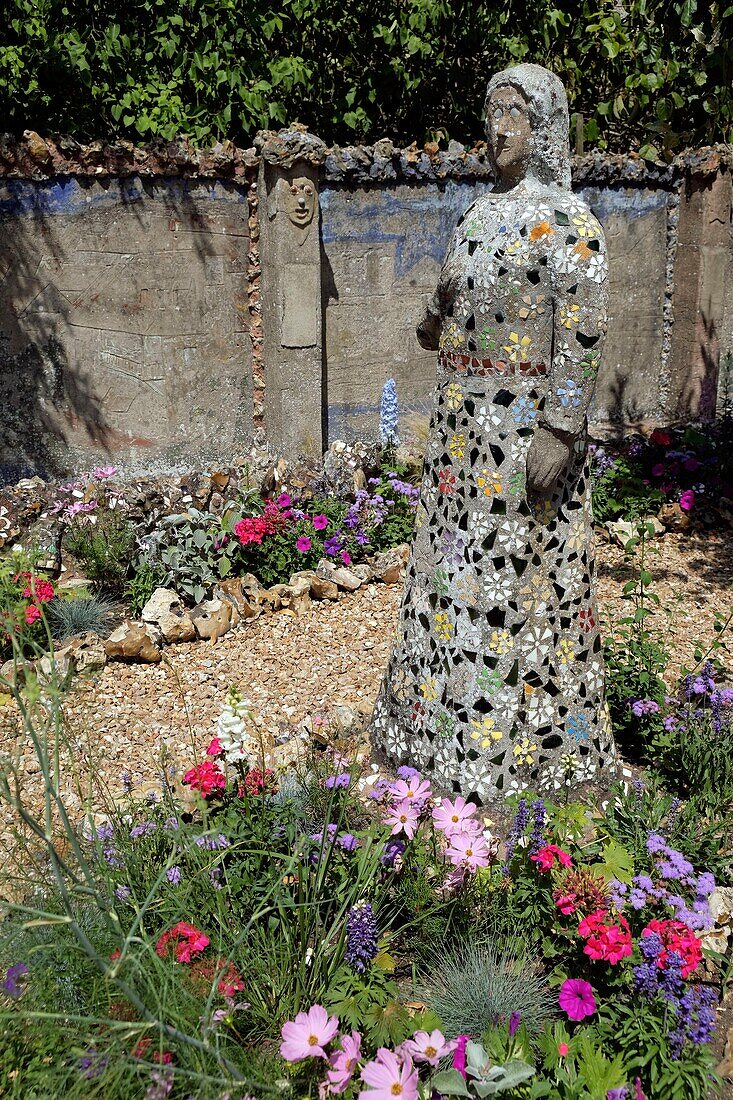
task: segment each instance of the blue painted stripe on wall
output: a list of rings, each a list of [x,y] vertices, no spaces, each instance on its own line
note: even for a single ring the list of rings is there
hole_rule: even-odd
[[[147,187],[151,185],[173,201],[181,203],[193,198],[219,202],[229,202],[237,205],[247,203],[247,187],[226,181],[189,181],[176,178],[157,178],[144,182],[139,176],[128,179],[105,180],[101,188],[96,180],[82,181],[72,178],[45,181],[7,180],[0,187],[0,218],[27,216],[75,215],[93,208],[140,202],[148,196]]]

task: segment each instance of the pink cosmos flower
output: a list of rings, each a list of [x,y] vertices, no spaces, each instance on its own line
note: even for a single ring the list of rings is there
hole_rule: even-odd
[[[456,1041],[448,1042],[440,1030],[436,1029],[429,1034],[426,1030],[417,1030],[413,1037],[402,1044],[401,1049],[411,1056],[415,1063],[426,1063],[436,1068],[441,1058],[454,1050],[456,1046]]]
[[[345,1091],[351,1081],[356,1070],[361,1051],[361,1034],[355,1031],[350,1035],[342,1035],[341,1040],[341,1049],[330,1054],[329,1063],[332,1068],[328,1070],[327,1075],[331,1093],[339,1094]]]
[[[297,550],[301,553],[305,553],[310,550],[311,546],[311,539],[307,536],[303,535],[298,538],[296,542],[296,546]]]
[[[103,467],[96,467],[93,471],[93,478],[97,480],[103,480],[115,476],[119,469],[115,466],[105,466]]]
[[[490,859],[490,853],[485,841],[481,835],[462,832],[451,835],[449,847],[446,852],[448,859],[456,866],[464,866],[473,871],[489,865]]]
[[[325,515],[321,514],[312,518],[312,522],[314,529],[318,531],[324,530],[327,528],[329,521]]]
[[[565,867],[572,867],[572,860],[570,855],[556,845],[552,844],[548,844],[530,856],[530,860],[536,862],[541,873],[545,873],[551,870],[554,866],[556,862]]]
[[[389,791],[393,798],[397,800],[415,802],[418,806],[422,806],[432,793],[429,781],[421,779],[418,774],[414,778],[408,781],[402,780],[397,780],[390,784]]]
[[[316,1004],[307,1012],[299,1012],[294,1021],[287,1021],[281,1028],[282,1042],[280,1048],[281,1057],[290,1062],[296,1062],[309,1057],[328,1058],[324,1047],[331,1041],[338,1030],[339,1022],[336,1016],[329,1017],[326,1010],[323,1006]]]
[[[408,838],[414,837],[418,825],[419,815],[419,810],[413,801],[403,800],[390,808],[385,820],[386,824],[392,826],[392,836],[404,831]]]
[[[432,816],[435,826],[449,838],[454,832],[467,832],[481,827],[473,817],[476,811],[476,806],[471,803],[467,803],[463,797],[459,796],[452,802],[446,798],[442,800],[441,804],[433,810]]]
[[[383,1047],[378,1050],[375,1059],[365,1065],[361,1073],[361,1079],[372,1088],[359,1092],[359,1100],[393,1100],[398,1097],[402,1100],[418,1100],[418,1072],[413,1065],[411,1058],[406,1054],[401,1060],[391,1051]]]
[[[695,492],[691,489],[683,491],[680,497],[679,505],[682,510],[688,512],[692,510],[695,502]]]
[[[558,999],[559,1006],[567,1015],[570,1020],[580,1021],[596,1012],[596,1004],[591,984],[581,979],[567,979],[561,987]]]

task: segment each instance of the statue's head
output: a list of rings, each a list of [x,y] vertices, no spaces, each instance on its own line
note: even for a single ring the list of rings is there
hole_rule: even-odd
[[[496,172],[503,181],[513,183],[530,176],[542,183],[566,188],[570,188],[569,134],[569,115],[565,89],[559,78],[547,69],[533,64],[518,64],[494,75],[488,85],[485,107],[487,137],[490,153]]]

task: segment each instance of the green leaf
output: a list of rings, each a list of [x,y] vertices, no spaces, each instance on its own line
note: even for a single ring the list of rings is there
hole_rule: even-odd
[[[449,1069],[440,1072],[430,1079],[430,1089],[446,1096],[454,1096],[471,1097],[472,1093],[470,1092],[462,1075],[457,1069]]]
[[[601,853],[601,863],[595,866],[607,880],[615,878],[622,882],[630,883],[633,876],[633,858],[626,848],[611,838],[604,846]]]

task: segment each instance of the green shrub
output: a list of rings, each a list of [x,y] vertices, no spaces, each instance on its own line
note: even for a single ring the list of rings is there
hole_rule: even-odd
[[[87,577],[101,588],[103,592],[118,598],[124,593],[128,571],[134,553],[136,532],[133,523],[117,510],[101,510],[96,511],[96,522],[75,522],[70,525],[65,540],[67,549],[82,566]]]
[[[166,572],[160,563],[155,563],[144,557],[133,563],[133,571],[127,585],[125,596],[130,606],[131,613],[137,617],[154,592],[156,588],[162,586],[166,576]]]

